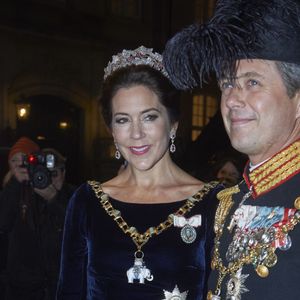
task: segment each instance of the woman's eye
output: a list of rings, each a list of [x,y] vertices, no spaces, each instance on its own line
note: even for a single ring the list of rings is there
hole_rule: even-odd
[[[152,115],[146,115],[144,118],[145,121],[153,121],[157,119],[158,117],[158,116],[154,114]]]
[[[126,118],[116,118],[115,121],[115,123],[120,124],[124,124],[129,121],[128,120],[127,118]]]

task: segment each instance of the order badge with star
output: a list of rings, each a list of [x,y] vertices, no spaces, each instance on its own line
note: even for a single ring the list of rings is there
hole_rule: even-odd
[[[179,289],[176,285],[172,292],[171,292],[164,290],[164,294],[165,298],[161,300],[185,300],[187,297],[188,291],[183,292],[181,293]]]
[[[233,300],[241,300],[242,298],[242,294],[249,291],[246,287],[245,284],[245,282],[249,274],[242,274],[242,270],[241,268],[234,274],[232,274],[227,284],[227,292],[226,299]]]

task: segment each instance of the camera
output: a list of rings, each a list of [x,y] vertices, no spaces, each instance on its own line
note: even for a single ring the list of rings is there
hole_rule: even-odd
[[[55,156],[52,154],[47,154],[40,152],[34,153],[27,155],[23,156],[23,166],[28,170],[30,183],[34,188],[43,189],[47,188],[52,182],[53,170],[52,170],[55,166]]]

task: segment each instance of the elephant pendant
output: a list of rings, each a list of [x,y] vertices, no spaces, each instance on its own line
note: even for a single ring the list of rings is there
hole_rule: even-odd
[[[133,267],[127,270],[127,273],[128,283],[134,283],[134,281],[138,281],[140,284],[144,284],[145,283],[145,279],[149,281],[152,281],[153,279],[153,275],[151,275],[151,271],[146,267],[143,260],[143,256],[141,257],[137,257],[135,253],[135,259]]]

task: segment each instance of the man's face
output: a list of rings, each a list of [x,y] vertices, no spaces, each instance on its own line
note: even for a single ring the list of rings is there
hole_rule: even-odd
[[[233,147],[239,151],[248,155],[252,163],[256,164],[267,159],[276,153],[285,146],[292,142],[295,137],[295,129],[299,130],[298,124],[300,95],[298,93],[292,100],[288,97],[286,89],[278,70],[274,62],[255,59],[253,60],[241,60],[239,63],[235,81],[231,81],[226,79],[220,81],[220,87],[222,92],[221,109],[225,127],[231,141]]]
[[[16,167],[20,167],[23,163],[23,158],[25,154],[21,153],[23,152],[17,152],[19,153],[15,153],[8,162],[11,169],[15,169]]]
[[[9,161],[9,167],[11,172],[16,178],[19,182],[28,181],[29,179],[28,171],[25,167],[21,166],[23,165],[23,158],[25,154],[21,152],[18,152],[13,155]]]

